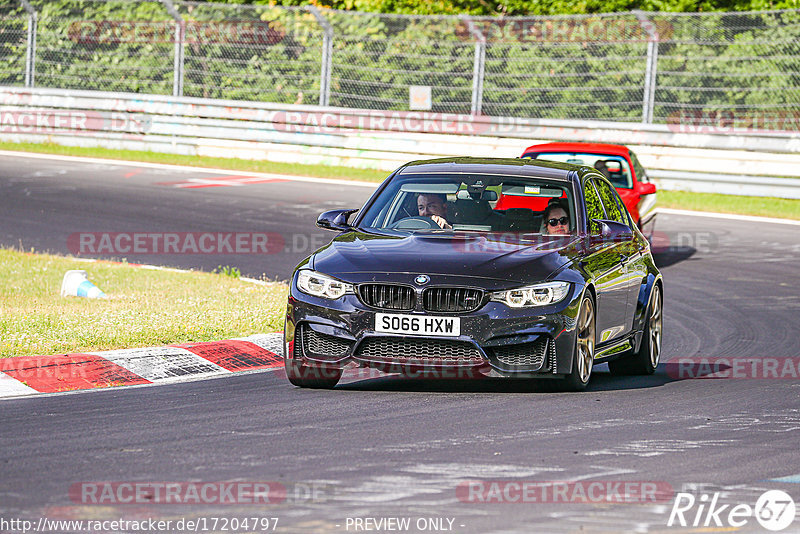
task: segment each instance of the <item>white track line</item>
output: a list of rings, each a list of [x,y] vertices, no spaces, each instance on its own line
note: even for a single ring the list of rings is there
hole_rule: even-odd
[[[694,216],[743,221],[769,223],[791,225],[800,225],[800,220],[794,220],[774,218],[742,215],[710,212],[704,212],[663,208],[657,208],[657,212],[666,214],[675,215]]]
[[[75,261],[89,263],[108,263],[116,265],[125,265],[130,267],[151,270],[157,270],[180,273],[192,273],[205,272],[200,270],[188,269],[184,269],[155,265],[131,263],[124,263],[116,261],[92,258],[80,258],[72,256],[69,256],[70,259]],[[242,276],[236,279],[244,282],[259,285],[271,285],[279,282],[266,281]]]
[[[23,157],[37,159],[80,162],[106,165],[112,164],[142,168],[148,168],[168,170],[179,170],[211,174],[220,174],[229,175],[233,173],[239,173],[243,175],[269,179],[277,179],[291,181],[319,183],[360,187],[377,188],[380,182],[368,182],[352,180],[343,180],[281,174],[252,172],[243,170],[208,168],[146,162],[140,162],[121,160],[59,155],[45,154],[0,150],[0,156],[17,157]]]

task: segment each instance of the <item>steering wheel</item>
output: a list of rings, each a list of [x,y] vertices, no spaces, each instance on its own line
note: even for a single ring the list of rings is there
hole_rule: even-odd
[[[435,229],[440,230],[441,228],[438,224],[429,217],[421,216],[411,216],[399,220],[391,224],[389,227],[393,229],[417,230],[424,229]]]

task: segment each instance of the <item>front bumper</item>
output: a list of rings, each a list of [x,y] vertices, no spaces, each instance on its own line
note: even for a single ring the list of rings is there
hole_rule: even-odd
[[[350,294],[335,300],[317,298],[301,292],[292,284],[288,302],[284,336],[286,359],[299,359],[304,366],[334,369],[343,369],[356,366],[374,368],[389,373],[401,373],[422,376],[419,371],[431,371],[430,376],[468,377],[477,375],[496,377],[542,378],[563,376],[571,371],[576,337],[575,321],[583,288],[573,284],[567,297],[557,304],[535,308],[513,309],[500,302],[488,302],[473,312],[452,314],[416,312],[396,312],[429,317],[458,315],[461,322],[460,336],[454,337],[415,336],[375,332],[375,313],[391,313],[391,311],[369,308],[356,295]]]

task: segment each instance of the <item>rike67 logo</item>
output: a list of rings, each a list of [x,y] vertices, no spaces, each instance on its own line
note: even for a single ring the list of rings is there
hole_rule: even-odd
[[[754,506],[746,503],[730,504],[720,504],[720,492],[695,494],[684,492],[677,493],[667,522],[667,527],[700,527],[707,531],[723,528],[737,530],[748,524],[752,526],[751,520],[755,519],[760,526],[767,530],[776,532],[784,530],[794,522],[796,515],[795,502],[789,494],[780,490],[769,490],[760,495]]]

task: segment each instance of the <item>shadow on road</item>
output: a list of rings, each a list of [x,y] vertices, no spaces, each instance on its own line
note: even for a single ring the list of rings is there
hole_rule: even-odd
[[[663,248],[653,248],[653,258],[658,268],[665,268],[689,259],[697,252],[697,249],[693,247],[667,247]]]
[[[345,374],[344,381],[337,386],[336,390],[363,391],[377,391],[443,393],[544,393],[564,392],[559,380],[553,379],[526,380],[522,379],[490,378],[453,380],[443,379],[417,379],[394,375],[385,376],[348,382]],[[667,375],[665,364],[661,364],[653,375],[645,376],[613,376],[602,366],[595,370],[586,392],[622,390],[658,387],[679,380]]]

